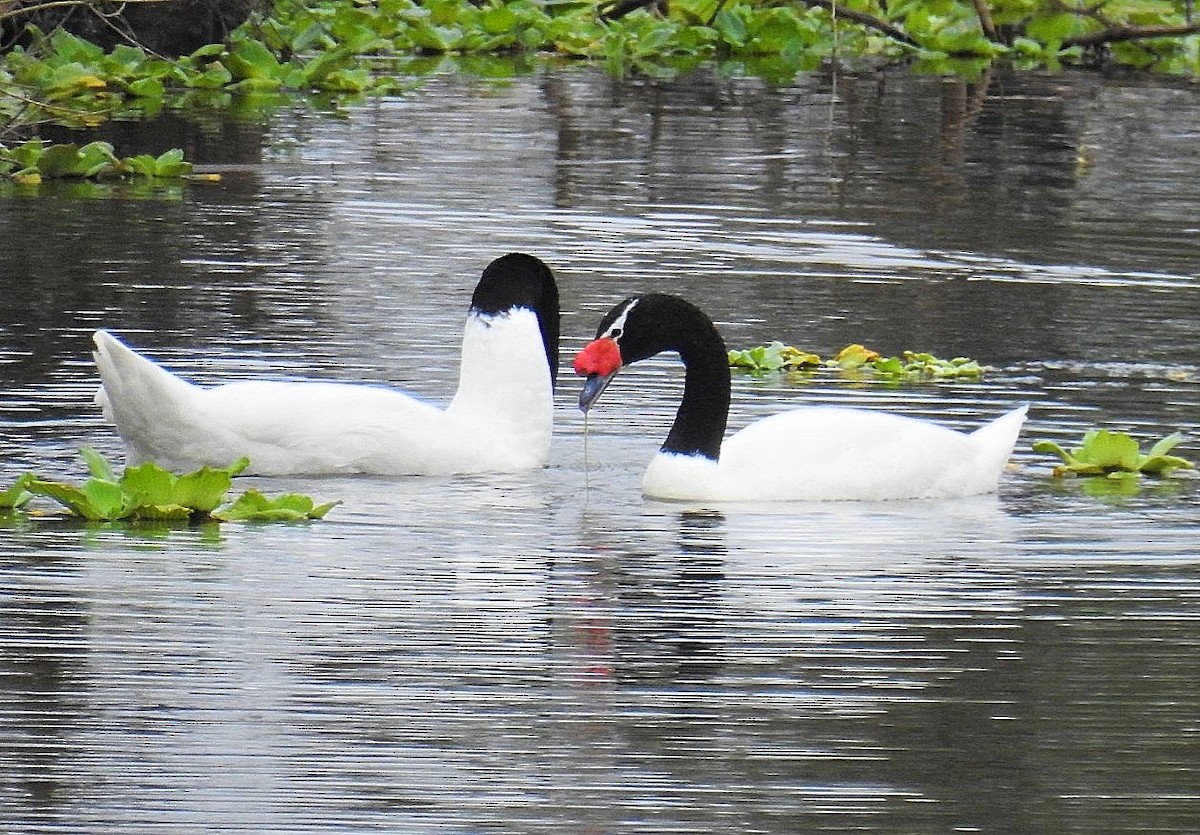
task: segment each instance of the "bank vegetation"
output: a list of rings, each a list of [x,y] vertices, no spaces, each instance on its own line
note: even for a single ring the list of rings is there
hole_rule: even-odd
[[[0,0],[0,128],[9,133],[47,121],[83,127],[109,119],[151,116],[164,107],[221,106],[246,97],[298,90],[342,98],[400,90],[447,59],[504,56],[511,73],[545,59],[598,62],[614,73],[660,75],[684,72],[702,62],[719,62],[729,71],[758,75],[774,83],[786,83],[798,74],[833,67],[848,69],[904,62],[919,71],[971,76],[1000,61],[1030,69],[1074,66],[1163,73],[1194,80],[1200,77],[1200,29],[1190,0],[601,0],[478,0],[277,0],[128,0],[119,4],[90,0]]]

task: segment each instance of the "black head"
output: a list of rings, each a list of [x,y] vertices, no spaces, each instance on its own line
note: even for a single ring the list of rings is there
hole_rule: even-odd
[[[560,328],[559,293],[553,274],[547,265],[536,257],[521,253],[509,253],[493,261],[485,268],[472,296],[470,312],[482,315],[499,315],[515,308],[527,308],[537,315],[553,383],[557,378]]]
[[[597,329],[596,338],[609,337],[618,344],[623,365],[627,365],[648,358],[665,351],[677,351],[686,364],[698,352],[718,352],[725,357],[724,343],[711,319],[696,306],[678,296],[654,293],[628,298],[612,308],[604,317]]]
[[[725,345],[711,319],[695,306],[679,297],[665,294],[648,294],[626,299],[610,310],[601,321],[594,340],[580,351],[574,363],[576,373],[587,378],[580,394],[580,408],[586,412],[591,408],[622,367],[663,352],[676,351],[686,368],[683,400],[662,450],[686,454],[700,454],[715,460],[719,454],[730,402],[730,373]]]

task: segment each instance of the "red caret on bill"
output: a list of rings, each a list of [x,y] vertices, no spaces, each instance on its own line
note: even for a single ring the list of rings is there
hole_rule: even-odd
[[[621,353],[616,341],[608,337],[602,337],[591,342],[578,353],[574,361],[574,369],[577,375],[584,376],[595,374],[602,376],[608,376],[615,373],[622,365]]]

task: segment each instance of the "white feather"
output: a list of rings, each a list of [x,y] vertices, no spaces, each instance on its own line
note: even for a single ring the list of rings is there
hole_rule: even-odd
[[[106,331],[96,331],[94,357],[103,383],[96,400],[125,442],[129,464],[150,460],[177,471],[204,465],[224,466],[244,455],[252,461],[248,473],[264,475],[354,473],[401,475],[425,475],[512,471],[545,466],[552,432],[552,383],[536,315],[522,307],[497,316],[469,315],[464,335],[459,389],[445,411],[400,391],[370,385],[323,382],[244,381],[204,389],[185,381],[130,349]]]
[[[660,452],[650,463],[643,480],[643,492],[652,498],[715,501],[825,500],[878,500],[964,497],[994,491],[1023,424],[1027,407],[1020,407],[967,434],[931,422],[883,412],[834,407],[808,407],[773,415],[747,426],[724,441],[718,461],[699,456]]]

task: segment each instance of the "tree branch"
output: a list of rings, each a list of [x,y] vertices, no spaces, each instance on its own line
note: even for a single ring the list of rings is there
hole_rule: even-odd
[[[1190,24],[1188,25],[1146,27],[1115,26],[1093,33],[1065,38],[1061,45],[1065,47],[1077,46],[1086,47],[1093,47],[1105,44],[1160,37],[1174,37],[1200,33],[1200,24]]]
[[[998,35],[987,4],[987,0],[973,0],[974,5],[980,24],[982,32],[988,40],[994,43],[999,41]]]
[[[86,7],[100,14],[99,10],[94,8],[93,3],[88,0],[47,0],[43,2],[33,2],[23,5],[18,1],[8,4],[0,2],[0,20],[7,18],[55,8],[68,7]],[[130,5],[139,4],[150,4],[164,2],[167,0],[124,0],[124,4]]]
[[[808,7],[820,7],[830,10],[839,17],[850,20],[881,32],[894,40],[915,48],[920,48],[920,44],[904,31],[893,24],[872,15],[843,7],[837,0],[802,0]]]

